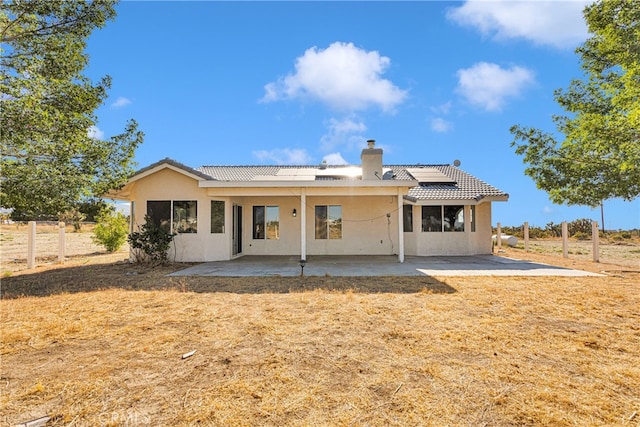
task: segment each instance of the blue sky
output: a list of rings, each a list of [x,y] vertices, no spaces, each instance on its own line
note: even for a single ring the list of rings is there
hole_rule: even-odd
[[[108,137],[122,132],[128,118],[135,118],[146,135],[144,144],[135,153],[139,168],[168,157],[190,166],[262,164],[317,164],[326,159],[331,164],[360,164],[360,153],[369,138],[384,150],[384,164],[449,164],[458,158],[462,169],[511,194],[508,203],[494,203],[493,224],[518,225],[525,221],[537,226],[582,218],[600,219],[600,208],[555,206],[524,172],[525,165],[510,145],[513,139],[508,128],[517,124],[555,131],[550,116],[563,113],[553,99],[553,89],[566,88],[571,80],[582,75],[575,49],[588,36],[581,12],[585,1],[359,2],[121,2],[117,7],[118,17],[91,36],[87,49],[91,59],[87,74],[94,80],[109,74],[113,80],[109,99],[98,111],[97,135]],[[605,225],[607,229],[640,228],[640,199],[632,202],[605,201]]]

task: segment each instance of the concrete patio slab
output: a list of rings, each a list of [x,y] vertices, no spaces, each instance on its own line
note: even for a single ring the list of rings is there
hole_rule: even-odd
[[[604,276],[600,274],[490,255],[468,256],[406,257],[405,262],[400,263],[396,256],[308,256],[304,269],[304,276],[571,276],[575,277],[590,276]],[[231,277],[290,276],[299,276],[302,271],[299,258],[292,256],[244,256],[233,260],[202,263],[171,274],[170,276],[208,276]]]

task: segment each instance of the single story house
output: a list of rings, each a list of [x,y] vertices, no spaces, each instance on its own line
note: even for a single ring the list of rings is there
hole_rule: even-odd
[[[339,166],[323,164],[312,166],[203,166],[195,169],[169,159],[162,160],[136,172],[123,187],[110,193],[111,199],[131,201],[132,228],[139,226],[146,216],[176,233],[171,258],[180,262],[200,262],[232,259],[245,255],[295,255],[303,259],[313,255],[396,255],[401,263],[406,255],[424,256],[489,254],[492,250],[491,231],[491,202],[508,200],[508,194],[459,169],[457,165],[382,165],[383,150],[375,147],[375,141],[370,140],[361,155],[361,166]]]

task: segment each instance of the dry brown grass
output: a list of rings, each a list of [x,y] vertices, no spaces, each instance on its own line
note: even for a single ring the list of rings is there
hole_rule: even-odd
[[[119,425],[187,426],[196,425],[431,425],[435,426],[522,425],[640,425],[640,409],[640,274],[622,273],[624,268],[507,250],[506,255],[597,271],[618,270],[610,277],[421,277],[342,278],[338,277],[246,278],[167,278],[178,266],[153,269],[91,257],[74,259],[61,268],[49,265],[34,271],[20,271],[2,281],[1,321],[0,424],[11,425],[49,414],[53,419],[49,424],[78,426]],[[180,355],[193,350],[197,353],[184,360]]]
[[[640,270],[640,242],[637,238],[633,239],[616,240],[605,238],[600,239],[600,262],[629,267],[633,269]],[[534,239],[530,240],[529,251],[534,254],[548,255],[554,257],[561,258],[563,252],[562,241],[559,237],[554,239]],[[584,240],[568,239],[568,255],[571,260],[584,261],[593,261],[593,244],[591,240]],[[524,250],[524,242],[520,240],[516,249]]]
[[[80,232],[75,232],[71,224],[65,228],[65,256],[72,264],[80,262],[89,263],[104,262],[108,260],[118,260],[128,258],[128,243],[119,251],[113,254],[107,254],[104,248],[92,242],[93,230],[93,224],[84,224]],[[6,277],[27,269],[27,252],[28,228],[26,224],[20,223],[0,225],[0,263],[2,276]],[[36,264],[43,268],[58,267],[59,243],[58,225],[38,223],[36,231]]]

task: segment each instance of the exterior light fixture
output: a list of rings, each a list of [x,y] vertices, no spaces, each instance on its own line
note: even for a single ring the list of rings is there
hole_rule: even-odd
[[[299,263],[301,268],[301,271],[300,276],[304,276],[304,268],[306,264],[306,259],[300,259]]]
[[[297,210],[294,208],[292,212],[292,216],[295,217],[297,216]]]

